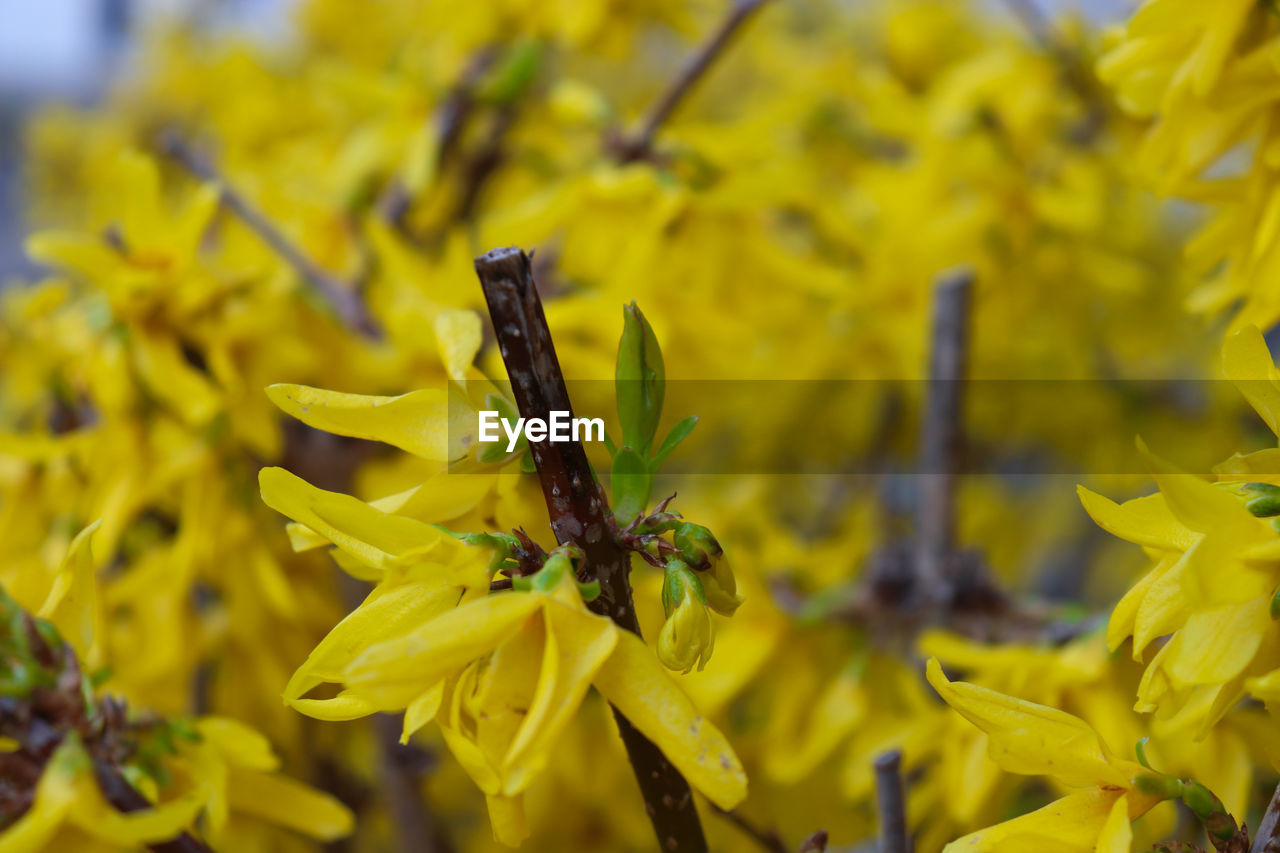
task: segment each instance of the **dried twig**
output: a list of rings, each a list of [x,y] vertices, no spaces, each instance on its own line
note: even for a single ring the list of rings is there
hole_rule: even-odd
[[[963,451],[963,384],[966,371],[969,330],[969,306],[973,277],[966,270],[945,276],[935,287],[927,403],[921,435],[920,455],[921,475],[917,514],[917,554],[920,589],[928,599],[936,602],[951,600],[954,582],[949,570],[955,545],[955,485]]]
[[[1269,843],[1280,837],[1280,785],[1278,785],[1260,822],[1252,841],[1250,853],[1264,853],[1268,848]]]
[[[676,109],[727,46],[735,34],[767,0],[733,0],[730,10],[717,28],[688,60],[645,116],[636,134],[619,140],[616,144],[617,159],[624,163],[642,159],[648,156],[657,131]]]
[[[712,804],[713,811],[738,827],[742,832],[750,837],[763,849],[769,853],[789,853],[789,850],[777,832],[773,830],[767,830],[755,825],[735,810],[727,810]]]
[[[879,853],[911,853],[911,844],[907,829],[904,785],[901,772],[901,750],[894,750],[882,754],[874,760],[874,766],[880,827]]]
[[[192,148],[176,132],[165,132],[158,141],[160,150],[200,180],[216,184],[220,190],[222,204],[297,272],[301,279],[330,306],[340,321],[353,330],[370,337],[379,335],[376,325],[366,310],[357,288],[348,285],[319,266],[301,251],[273,222],[234,187],[209,159]]]
[[[599,580],[601,593],[591,607],[609,617],[619,626],[640,635],[631,595],[628,556],[609,533],[607,502],[594,477],[583,446],[578,442],[529,442],[557,542],[577,545],[585,554],[582,580]],[[521,417],[548,419],[552,410],[573,411],[532,274],[530,258],[518,248],[497,248],[474,261]],[[701,853],[707,846],[689,785],[658,748],[614,709],[614,715],[662,850]]]

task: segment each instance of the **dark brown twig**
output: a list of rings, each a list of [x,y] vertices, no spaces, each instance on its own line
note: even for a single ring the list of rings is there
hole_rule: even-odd
[[[880,828],[879,853],[911,853],[911,844],[906,823],[905,793],[901,770],[901,750],[894,750],[882,754],[874,760],[874,767]]]
[[[661,126],[673,113],[731,41],[735,34],[768,0],[733,0],[730,10],[717,28],[688,60],[645,116],[635,134],[617,141],[617,159],[624,163],[642,159],[649,155],[654,137]]]
[[[819,829],[810,835],[801,845],[799,849],[799,853],[825,853],[828,847],[829,839],[828,832],[824,829]]]
[[[742,832],[750,837],[763,849],[769,853],[789,853],[789,850],[777,832],[773,830],[767,830],[755,825],[735,810],[726,810],[712,804],[713,811],[738,827]]]
[[[917,550],[919,589],[932,601],[950,601],[954,581],[949,571],[955,546],[955,488],[963,450],[963,403],[969,332],[969,307],[973,278],[967,271],[960,271],[944,277],[935,287],[927,400],[920,445],[920,487],[917,513]]]
[[[377,337],[379,333],[375,323],[368,314],[357,288],[349,286],[310,259],[264,214],[233,186],[209,159],[192,148],[175,132],[165,132],[158,141],[160,150],[198,179],[215,184],[219,188],[222,204],[238,218],[293,269],[308,286],[326,302],[343,324],[367,337]]]
[[[610,534],[608,505],[594,477],[583,446],[578,442],[529,442],[557,542],[577,545],[584,553],[582,580],[599,580],[602,593],[591,606],[624,629],[641,634],[631,598],[628,557]],[[497,248],[481,256],[474,261],[521,417],[548,419],[552,410],[572,412],[570,401],[532,273],[530,258],[518,248]],[[658,748],[614,708],[614,715],[662,850],[702,853],[708,849],[689,785]]]
[[[1274,792],[1264,815],[1253,838],[1250,853],[1264,853],[1268,848],[1268,844],[1280,836],[1280,785],[1278,785]]]

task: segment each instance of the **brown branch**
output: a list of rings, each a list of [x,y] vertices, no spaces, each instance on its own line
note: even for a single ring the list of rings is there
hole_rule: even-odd
[[[735,810],[727,810],[712,804],[712,808],[715,813],[725,818],[754,840],[760,847],[769,853],[790,853],[783,841],[776,831],[763,829],[750,822]]]
[[[327,303],[342,323],[354,331],[368,337],[377,337],[379,332],[373,320],[368,314],[357,288],[349,286],[310,259],[261,211],[233,186],[209,159],[192,148],[175,132],[165,132],[159,139],[159,150],[200,180],[216,184],[220,192],[222,204],[238,218],[293,269],[308,286]]]
[[[532,273],[529,256],[513,247],[495,249],[475,259],[475,268],[483,288],[497,340],[521,417],[548,419],[551,411],[573,411]],[[610,534],[609,509],[580,442],[554,442],[529,442],[557,542],[577,545],[585,553],[583,580],[599,580],[602,593],[591,606],[625,629],[640,634],[630,590],[628,556]],[[702,853],[708,849],[689,785],[658,748],[614,708],[614,715],[661,848],[684,853]]]
[[[768,0],[733,0],[730,10],[717,28],[688,60],[645,116],[638,131],[632,136],[623,138],[616,143],[617,158],[623,164],[648,157],[656,133],[705,74],[714,61],[721,55],[736,33]]]
[[[123,813],[135,812],[151,808],[153,804],[149,801],[129,783],[117,768],[100,759],[94,759],[93,767],[99,787],[104,797],[114,808]],[[211,849],[193,836],[185,832],[170,841],[150,843],[147,847],[156,853],[212,853]]]
[[[904,785],[901,772],[901,750],[895,750],[881,754],[873,763],[876,786],[880,828],[880,840],[879,853],[911,853],[911,844],[907,828]]]
[[[1254,836],[1249,853],[1263,853],[1268,850],[1268,845],[1275,839],[1280,836],[1280,785],[1278,785]]]
[[[493,46],[486,46],[477,50],[471,57],[458,80],[429,120],[434,127],[438,142],[434,154],[436,171],[440,170],[452,155],[476,104],[475,89],[496,58],[497,52]],[[411,201],[402,180],[398,177],[391,179],[376,205],[384,217],[393,227],[409,236],[405,220]]]
[[[945,276],[936,286],[934,294],[928,392],[920,446],[920,474],[916,532],[919,590],[929,601],[948,601],[952,598],[954,579],[950,576],[955,548],[955,489],[963,448],[963,400],[969,332],[969,306],[973,280],[971,273],[962,271]]]

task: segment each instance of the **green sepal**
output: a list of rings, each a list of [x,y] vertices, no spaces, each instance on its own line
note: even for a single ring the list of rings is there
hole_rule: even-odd
[[[431,525],[449,536],[470,546],[491,549],[494,553],[487,567],[488,574],[492,577],[501,569],[505,567],[519,546],[518,540],[510,534],[494,533],[474,533],[456,532],[441,524]]]
[[[601,587],[598,580],[594,580],[588,583],[576,582],[578,590],[584,602],[589,603],[593,602],[601,595]]]

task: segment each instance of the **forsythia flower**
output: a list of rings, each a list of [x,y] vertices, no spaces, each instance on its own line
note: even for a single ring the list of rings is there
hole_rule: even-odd
[[[516,845],[527,835],[521,794],[546,764],[559,734],[575,715],[588,688],[592,685],[670,758],[691,783],[721,807],[730,808],[745,796],[746,779],[736,755],[721,733],[704,718],[663,671],[639,639],[585,608],[568,557],[556,552],[530,580],[529,588],[459,599],[458,588],[439,580],[399,586],[389,579],[329,634],[291,681],[285,698],[301,711],[325,719],[348,719],[378,711],[406,710],[405,736],[435,716],[451,751],[487,796],[496,838]],[[302,694],[324,681],[337,681],[344,689],[335,700],[309,700]]]
[[[927,679],[950,706],[989,736],[988,755],[1003,768],[1013,773],[1050,776],[1068,786],[1086,789],[1066,796],[1038,810],[966,836],[947,845],[946,851],[984,853],[1025,853],[1030,850],[1058,853],[1128,853],[1132,837],[1130,822],[1153,807],[1160,798],[1136,789],[1135,777],[1145,772],[1140,764],[1113,756],[1096,732],[1079,718],[1058,710],[1007,696],[975,685],[948,681],[936,659],[929,659]]]
[[[663,605],[666,618],[658,638],[657,656],[667,668],[687,673],[696,665],[700,672],[709,660],[714,647],[714,632],[709,613],[708,599],[698,575],[680,560],[672,560],[666,564],[662,596]]]
[[[1100,526],[1117,536],[1143,546],[1157,562],[1116,605],[1107,628],[1108,643],[1113,649],[1132,636],[1134,658],[1139,660],[1155,638],[1172,635],[1150,661],[1138,690],[1138,709],[1170,716],[1183,709],[1202,735],[1244,695],[1247,683],[1280,666],[1280,634],[1270,612],[1280,561],[1280,533],[1264,518],[1256,517],[1231,483],[1274,480],[1274,450],[1234,458],[1218,467],[1218,485],[1177,471],[1151,456],[1159,493],[1118,505],[1082,487],[1078,491],[1087,511]],[[1259,331],[1248,327],[1229,338],[1224,349],[1224,369],[1274,431],[1280,423],[1280,397],[1275,380],[1276,372]]]

